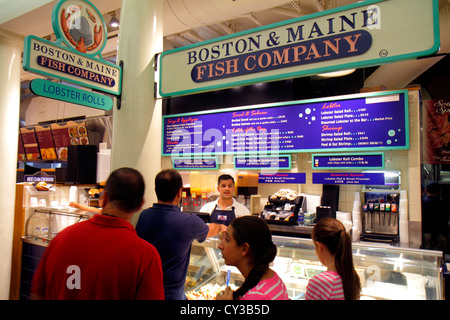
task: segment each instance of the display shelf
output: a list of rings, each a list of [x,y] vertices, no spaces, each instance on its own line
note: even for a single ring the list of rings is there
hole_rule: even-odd
[[[443,300],[443,257],[442,252],[362,243],[352,243],[354,264],[362,285],[361,299],[394,300]],[[273,240],[277,247],[277,255],[271,266],[283,280],[287,288],[290,299],[303,299],[308,280],[315,275],[325,270],[317,258],[312,240],[310,239],[273,236]],[[230,267],[225,265],[218,246],[221,241],[217,238],[210,238],[201,243],[194,241],[188,273],[189,280],[195,275],[195,285],[188,280],[185,291],[199,294],[187,296],[199,299],[214,295],[214,292],[224,287],[224,277]],[[230,283],[238,287],[242,284],[243,278],[236,268],[232,267]],[[204,293],[205,289],[210,290],[208,294]]]

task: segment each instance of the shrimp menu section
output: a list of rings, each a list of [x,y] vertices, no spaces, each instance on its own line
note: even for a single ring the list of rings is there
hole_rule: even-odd
[[[407,90],[352,95],[259,106],[255,106],[236,109],[226,109],[221,112],[211,112],[164,116],[163,141],[163,155],[196,154],[237,154],[254,153],[262,155],[273,155],[279,153],[290,153],[320,151],[389,150],[409,148],[408,113]]]

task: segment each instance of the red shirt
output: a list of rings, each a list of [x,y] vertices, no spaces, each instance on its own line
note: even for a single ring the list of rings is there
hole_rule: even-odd
[[[159,300],[164,298],[162,267],[160,257],[154,246],[138,237],[135,230],[131,224],[120,218],[96,214],[92,219],[67,227],[53,239],[44,253],[33,279],[32,291],[45,299],[76,299],[83,300],[106,299],[122,299],[126,300],[143,299]]]

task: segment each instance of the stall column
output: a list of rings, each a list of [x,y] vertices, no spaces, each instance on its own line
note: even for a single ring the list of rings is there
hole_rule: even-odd
[[[0,258],[0,299],[3,300],[9,299],[9,292],[10,286],[12,245],[15,199],[15,192],[17,161],[18,134],[20,103],[20,85],[21,63],[21,55],[23,44],[23,38],[16,35],[0,29],[0,148],[1,152],[0,159],[1,176],[0,191]]]
[[[112,170],[125,166],[133,167],[143,174],[146,184],[146,192],[145,197],[147,206],[156,201],[153,183],[155,175],[161,168],[161,100],[154,99],[154,84],[155,80],[154,65],[155,54],[163,51],[163,26],[162,22],[163,8],[163,0],[123,0],[121,9],[119,42],[117,64],[122,60],[124,64],[123,71],[122,94],[120,108],[114,107],[111,163]]]

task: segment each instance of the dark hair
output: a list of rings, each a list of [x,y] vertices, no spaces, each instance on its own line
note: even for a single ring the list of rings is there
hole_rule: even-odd
[[[233,182],[233,186],[235,183],[234,179],[231,175],[227,174],[223,174],[218,177],[217,185],[219,186],[221,181],[224,180],[232,180]]]
[[[438,195],[439,193],[439,185],[435,182],[430,182],[426,187],[426,191],[430,194],[434,195]]]
[[[269,267],[269,265],[275,258],[277,251],[277,247],[272,241],[271,233],[265,221],[258,217],[247,215],[234,219],[231,223],[233,233],[233,237],[238,245],[249,244],[250,252],[254,260],[254,266],[242,285],[233,294],[233,298],[236,299],[242,296],[258,284],[262,277]]]
[[[142,204],[145,188],[145,184],[144,179],[140,172],[134,169],[126,167],[122,167],[112,172],[108,178],[105,187],[105,192],[108,196],[108,201],[113,205],[123,211],[130,213],[137,211]]]
[[[179,191],[183,186],[182,178],[180,174],[176,170],[172,169],[166,169],[161,171],[156,175],[155,180],[155,190],[158,200],[164,202],[168,202],[174,200]]]
[[[327,247],[331,254],[335,255],[335,265],[337,272],[341,277],[343,282],[344,295],[346,300],[355,300],[360,298],[361,285],[359,277],[355,270],[352,255],[352,243],[351,237],[345,230],[345,228],[339,220],[327,217],[319,220],[313,229],[312,236],[313,241],[322,243]]]

